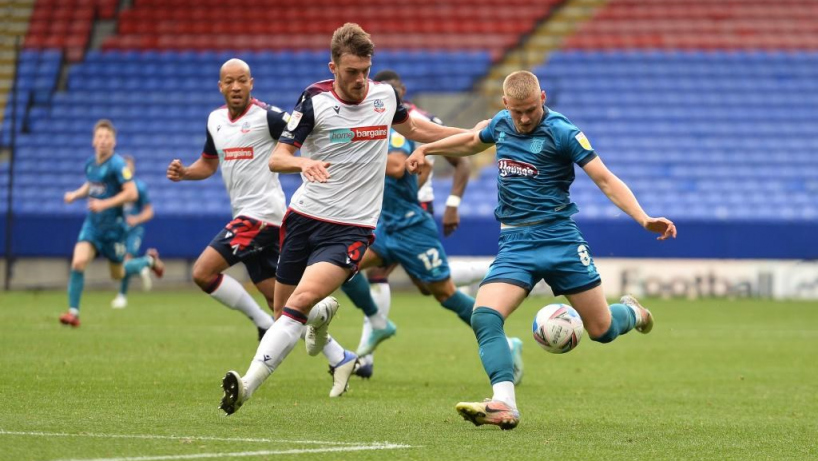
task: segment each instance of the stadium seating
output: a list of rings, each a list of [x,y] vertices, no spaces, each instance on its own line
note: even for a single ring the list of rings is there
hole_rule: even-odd
[[[115,16],[118,0],[37,0],[25,41],[25,47],[31,49],[59,49],[65,51],[67,59],[72,62],[81,60],[87,48],[91,34],[94,19],[110,19]]]

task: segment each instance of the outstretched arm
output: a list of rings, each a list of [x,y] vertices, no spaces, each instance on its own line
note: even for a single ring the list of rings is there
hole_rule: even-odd
[[[645,213],[635,196],[626,184],[606,167],[598,156],[586,164],[583,168],[588,175],[605,195],[619,208],[630,216],[646,230],[660,234],[657,240],[664,240],[668,238],[675,238],[677,234],[675,223],[663,217],[654,218]]]
[[[422,118],[410,116],[405,122],[392,126],[396,131],[407,138],[422,143],[429,143],[440,140],[447,137],[466,132],[469,130],[459,128],[443,126]]]
[[[214,174],[218,170],[219,162],[217,158],[201,157],[188,167],[185,167],[179,159],[175,159],[169,164],[166,175],[169,180],[176,182],[184,180],[200,180],[208,178]]]
[[[479,131],[467,131],[429,144],[425,144],[416,149],[407,160],[407,170],[411,173],[415,173],[426,164],[425,159],[426,155],[444,155],[448,157],[463,157],[473,155],[486,149],[491,145],[482,142],[479,137]]]

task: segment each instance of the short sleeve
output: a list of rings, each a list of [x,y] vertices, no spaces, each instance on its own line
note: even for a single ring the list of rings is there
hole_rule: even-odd
[[[401,99],[397,92],[397,90],[393,88],[395,95],[397,106],[392,122],[393,125],[403,123],[409,119],[409,113],[407,109],[403,104]]]
[[[130,169],[127,165],[124,160],[117,161],[117,165],[114,169],[114,175],[116,176],[116,180],[120,185],[124,185],[124,184],[133,180],[133,174]]]
[[[211,135],[208,129],[206,127],[206,141],[201,154],[202,157],[210,159],[218,159],[218,153],[216,149],[215,144]]]
[[[393,129],[390,132],[389,142],[389,146],[388,153],[402,153],[408,156],[412,154],[413,148],[413,144],[402,135]]]
[[[502,115],[502,111],[501,113],[496,114],[485,128],[479,132],[479,138],[482,143],[487,144],[496,144],[496,139],[494,133],[498,122]]]
[[[311,96],[306,90],[302,95],[292,114],[290,114],[288,121],[278,140],[282,143],[292,145],[298,148],[302,146],[308,136],[313,130],[315,126],[315,119],[313,105]]]
[[[571,159],[571,161],[582,167],[592,160],[597,156],[588,139],[583,132],[570,122],[562,122],[554,126],[558,131],[557,139],[559,139],[561,153]]]
[[[267,113],[266,112],[269,132],[271,136],[274,140],[278,140],[286,127],[291,115],[279,108],[274,106],[271,106],[266,109]]]

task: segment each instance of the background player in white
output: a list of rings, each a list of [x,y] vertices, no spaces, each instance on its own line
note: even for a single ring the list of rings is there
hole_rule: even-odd
[[[239,282],[222,272],[238,262],[243,262],[252,280],[272,309],[274,294],[279,242],[279,230],[285,209],[285,197],[276,174],[269,171],[268,160],[277,139],[286,125],[289,115],[276,107],[269,106],[251,97],[253,80],[249,66],[243,60],[231,59],[224,63],[220,71],[219,88],[227,104],[209,114],[206,131],[207,139],[201,157],[187,168],[177,159],[173,160],[167,169],[167,177],[173,181],[206,179],[214,174],[221,164],[222,174],[230,199],[234,219],[211,242],[194,264],[193,273],[194,281],[201,289],[226,306],[242,312],[255,323],[260,339],[273,323],[271,316],[261,308]]]
[[[348,23],[334,31],[331,44],[332,59],[328,66],[335,79],[313,84],[304,91],[270,160],[270,170],[286,173],[301,173],[304,182],[291,199],[290,208],[282,226],[282,248],[275,290],[275,309],[283,313],[260,342],[257,353],[244,377],[230,370],[223,379],[224,396],[220,407],[228,414],[235,412],[277,367],[293,348],[305,324],[310,325],[307,346],[311,354],[327,340],[326,329],[332,317],[310,318],[314,304],[334,291],[357,270],[357,265],[372,239],[372,231],[379,218],[383,195],[389,130],[392,125],[407,138],[423,142],[431,142],[466,130],[439,126],[426,120],[410,118],[392,86],[372,82],[368,79],[374,46],[368,34],[356,24]],[[357,363],[357,357],[352,353],[335,370],[351,374]],[[301,157],[293,155],[300,147]]]

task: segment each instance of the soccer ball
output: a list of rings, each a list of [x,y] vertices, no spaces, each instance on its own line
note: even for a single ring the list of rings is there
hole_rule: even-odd
[[[567,304],[551,304],[542,308],[536,315],[533,322],[533,337],[543,349],[551,353],[560,354],[568,352],[575,348],[581,340],[584,328],[583,323],[577,311]]]

